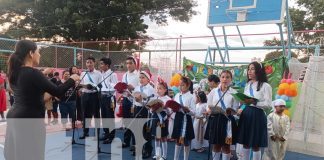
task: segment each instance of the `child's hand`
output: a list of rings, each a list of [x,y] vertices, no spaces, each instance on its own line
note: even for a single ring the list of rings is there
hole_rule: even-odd
[[[272,141],[276,141],[277,137],[276,136],[272,136],[270,137]]]
[[[184,112],[190,112],[190,111],[189,107],[184,106],[183,109]]]
[[[240,116],[243,110],[242,109],[238,109],[237,114],[239,116]]]

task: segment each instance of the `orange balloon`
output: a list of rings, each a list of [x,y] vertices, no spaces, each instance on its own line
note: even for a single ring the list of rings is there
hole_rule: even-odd
[[[288,89],[289,88],[289,84],[287,83],[283,83],[279,85],[279,89]]]
[[[291,97],[296,97],[298,95],[297,90],[291,90]]]
[[[285,91],[284,89],[278,89],[277,94],[281,96],[282,95],[286,92]]]

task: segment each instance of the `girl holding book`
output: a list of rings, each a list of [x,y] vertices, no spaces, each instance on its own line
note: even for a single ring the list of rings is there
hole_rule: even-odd
[[[222,151],[222,160],[229,160],[231,156],[230,153],[230,145],[235,144],[237,140],[237,127],[235,119],[233,115],[236,111],[240,103],[233,98],[232,93],[236,93],[236,91],[229,87],[232,81],[232,74],[229,70],[225,70],[221,72],[220,79],[220,85],[213,91],[215,92],[212,101],[212,105],[208,107],[209,113],[211,114],[207,125],[207,129],[205,134],[205,138],[209,140],[209,142],[213,147],[213,160],[219,160]]]
[[[193,112],[195,109],[195,99],[192,93],[193,93],[193,86],[192,82],[189,78],[185,77],[182,77],[180,81],[180,93],[179,93],[175,96],[174,100],[182,106],[181,111],[175,113],[174,126],[172,136],[173,139],[176,139],[176,143],[174,156],[174,160],[178,160],[179,158],[180,153],[182,145],[184,146],[184,160],[189,160],[190,144],[191,140],[195,137],[194,133],[192,120]]]
[[[247,76],[248,82],[245,86],[244,93],[245,94],[256,99],[247,99],[241,102],[243,104],[238,111],[238,115],[240,115],[239,124],[239,130],[238,143],[243,144],[242,154],[244,160],[250,160],[250,147],[253,151],[253,160],[261,160],[261,154],[260,147],[268,147],[267,130],[267,119],[265,114],[264,109],[271,107],[272,97],[272,87],[267,83],[267,79],[266,75],[265,70],[261,63],[253,62],[248,65],[248,69]]]

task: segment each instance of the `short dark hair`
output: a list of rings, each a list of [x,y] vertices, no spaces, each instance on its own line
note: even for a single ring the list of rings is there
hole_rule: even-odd
[[[211,75],[209,75],[207,79],[208,79],[209,82],[212,82],[219,83],[220,81],[219,77],[213,74]]]
[[[257,82],[258,80],[257,91],[259,91],[264,82],[265,82],[269,81],[267,80],[267,76],[265,70],[265,69],[261,64],[261,63],[255,61],[253,62],[252,62],[249,64],[247,69],[249,69],[249,68],[252,64],[255,68],[255,73]],[[248,83],[251,79],[249,79],[248,75],[248,71],[247,74]]]
[[[95,58],[91,56],[90,56],[85,60],[93,60],[91,61],[95,62]]]
[[[134,58],[134,57],[129,56],[129,57],[126,58],[126,61],[129,60],[133,61],[134,64],[136,64],[136,62]]]
[[[99,60],[102,61],[104,64],[109,66],[110,68],[112,61],[111,63],[111,59],[106,57],[104,57]]]

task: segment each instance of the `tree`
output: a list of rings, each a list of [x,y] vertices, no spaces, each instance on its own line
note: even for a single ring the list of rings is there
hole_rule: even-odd
[[[103,40],[137,38],[145,37],[146,30],[148,27],[144,22],[144,17],[147,16],[153,21],[162,25],[167,25],[167,18],[170,16],[176,20],[188,22],[192,16],[197,13],[192,9],[197,5],[195,1],[191,0],[95,0],[12,0],[10,1],[0,0],[0,24],[10,23],[10,28],[3,33],[16,38],[22,38],[26,37],[33,38],[51,40],[56,42],[61,41],[58,37],[64,37],[63,41],[92,41]]]
[[[316,0],[312,1],[304,0],[297,0],[296,2],[298,7],[290,8],[289,11],[292,23],[293,29],[298,31],[307,30],[323,30],[324,28],[324,13],[323,15],[324,1],[322,0]],[[297,32],[299,33],[294,33],[295,39],[294,39],[296,44],[303,45],[316,45],[322,43],[323,45],[324,41],[324,33],[322,32],[311,33],[301,32]],[[299,59],[304,62],[308,61],[308,57],[309,53],[314,53],[314,49],[302,49],[297,53],[298,57],[303,57]],[[282,44],[277,42],[281,40],[276,40],[272,39],[274,40],[268,40],[264,42],[265,46],[267,44],[276,44],[280,45]],[[322,56],[324,53],[322,48],[321,53]]]
[[[283,56],[283,52],[282,49],[276,49],[276,51],[273,51],[267,54],[266,55],[264,61],[266,61],[278,58],[282,56]],[[278,39],[274,37],[272,40],[266,40],[262,43],[264,43],[264,46],[282,46],[281,40]],[[293,52],[291,53],[292,57],[298,58],[297,57],[299,56],[295,53]],[[284,44],[286,44],[286,41],[284,41]]]

